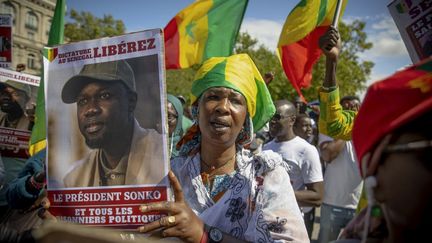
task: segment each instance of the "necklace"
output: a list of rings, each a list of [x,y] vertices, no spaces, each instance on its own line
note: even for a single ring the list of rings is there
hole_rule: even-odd
[[[224,167],[230,163],[228,162],[230,162],[235,158],[236,154],[233,155],[235,156],[233,156],[228,160],[220,166],[216,168],[214,165],[211,165],[206,162],[201,158],[201,162],[208,168],[210,168],[210,173],[218,169],[220,169]]]

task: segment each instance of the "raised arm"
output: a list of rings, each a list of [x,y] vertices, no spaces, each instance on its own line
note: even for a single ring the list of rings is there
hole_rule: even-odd
[[[337,64],[340,52],[341,41],[338,30],[333,27],[329,27],[328,31],[320,38],[319,45],[321,49],[326,57],[326,69],[325,78],[321,87],[319,96],[320,102],[320,111],[319,126],[320,132],[334,138],[347,140],[351,140],[351,134],[354,120],[356,113],[351,111],[344,111],[339,103],[339,89],[337,84],[336,75]]]

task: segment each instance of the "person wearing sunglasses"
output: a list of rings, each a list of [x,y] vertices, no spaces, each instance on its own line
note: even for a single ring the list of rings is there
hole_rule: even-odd
[[[311,237],[313,226],[313,222],[306,220],[312,217],[307,214],[313,211],[313,207],[320,207],[323,196],[323,179],[320,159],[317,149],[306,140],[295,134],[294,130],[294,126],[296,119],[296,106],[292,103],[286,100],[279,100],[275,102],[276,112],[270,121],[270,135],[275,138],[263,146],[263,150],[270,150],[280,154],[288,166],[291,183],[294,189],[297,202],[302,207],[309,237]]]

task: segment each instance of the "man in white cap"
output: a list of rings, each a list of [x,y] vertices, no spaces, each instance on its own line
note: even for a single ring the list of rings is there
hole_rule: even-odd
[[[140,127],[134,115],[137,99],[134,74],[130,66],[125,60],[85,65],[79,74],[69,79],[65,84],[62,90],[62,101],[68,104],[76,103],[78,124],[80,132],[84,136],[87,146],[93,150],[89,155],[75,164],[65,177],[64,182],[65,187],[82,187],[145,184],[158,184],[164,176],[160,165],[163,160],[163,144],[162,135],[151,129],[144,129]]]

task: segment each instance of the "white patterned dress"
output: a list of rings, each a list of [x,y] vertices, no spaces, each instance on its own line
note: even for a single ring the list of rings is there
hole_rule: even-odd
[[[215,203],[212,199],[202,180],[200,173],[200,153],[187,157],[177,157],[171,160],[171,168],[181,183],[186,201],[192,209],[206,224],[217,228],[239,239],[254,242],[309,242],[304,222],[299,209],[285,164],[279,155],[271,151],[265,151],[257,155],[253,155],[247,150],[239,149],[236,156],[237,170],[234,174],[224,195]]]

